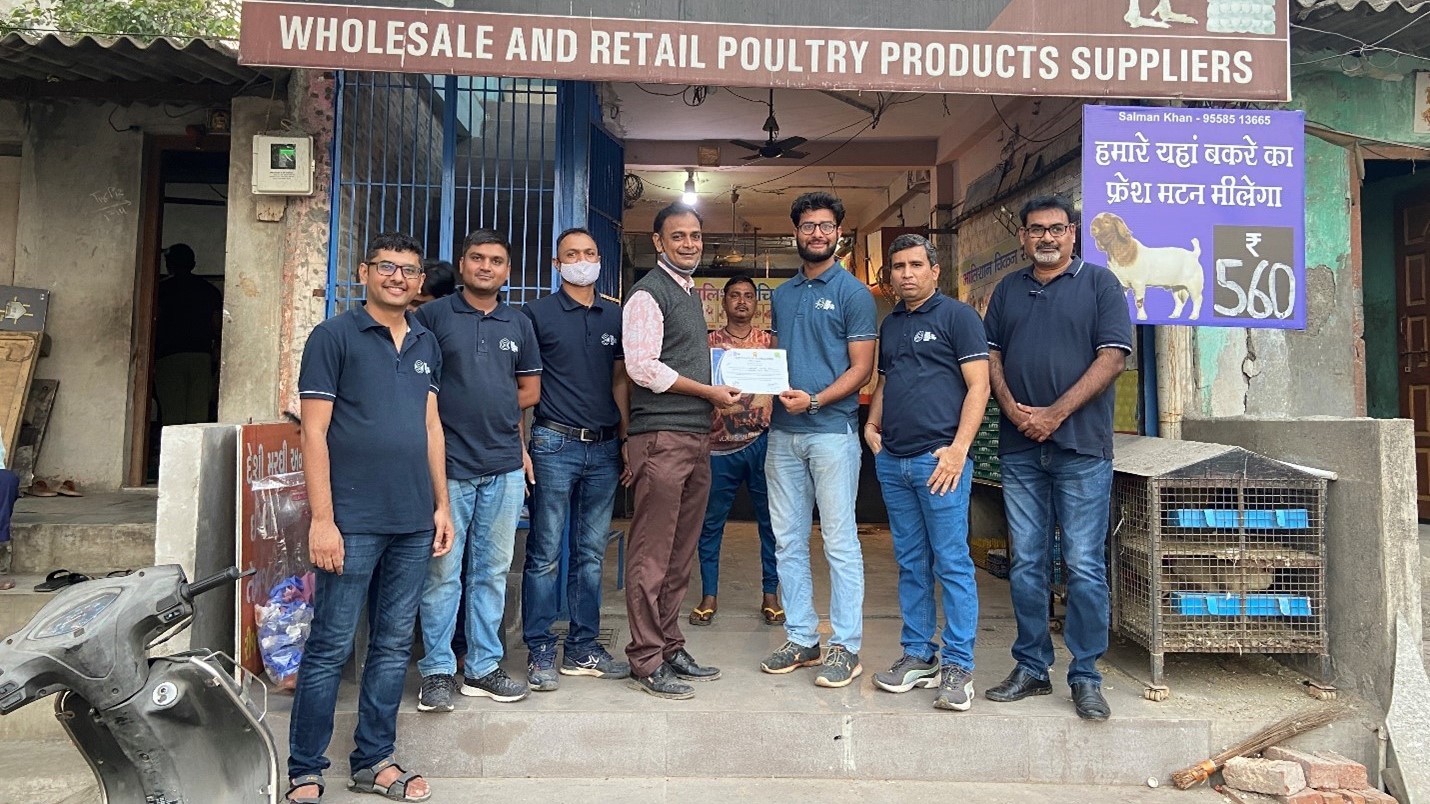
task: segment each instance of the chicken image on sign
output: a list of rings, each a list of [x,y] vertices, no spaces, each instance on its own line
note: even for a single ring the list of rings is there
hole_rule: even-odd
[[[1303,112],[1295,111],[1088,106],[1084,110],[1082,222],[1079,231],[1084,259],[1110,268],[1124,288],[1135,324],[1305,329],[1305,313]]]

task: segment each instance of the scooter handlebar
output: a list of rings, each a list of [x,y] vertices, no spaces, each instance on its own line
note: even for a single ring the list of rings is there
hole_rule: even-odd
[[[241,571],[236,567],[230,567],[216,574],[184,586],[181,593],[185,600],[190,601],[204,593],[233,582],[241,578],[255,573],[257,569],[251,568],[245,571]]]

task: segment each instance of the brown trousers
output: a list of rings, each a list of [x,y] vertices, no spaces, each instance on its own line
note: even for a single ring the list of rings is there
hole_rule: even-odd
[[[657,431],[629,436],[627,447],[634,483],[634,509],[626,561],[625,592],[631,639],[625,650],[635,676],[644,677],[654,672],[668,656],[684,647],[685,642],[678,624],[701,531],[711,483],[708,433]]]

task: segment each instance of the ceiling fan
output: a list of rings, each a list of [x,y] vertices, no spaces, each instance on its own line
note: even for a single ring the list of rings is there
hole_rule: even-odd
[[[741,139],[731,140],[731,144],[756,152],[741,159],[745,161],[764,158],[789,158],[798,159],[807,157],[808,153],[797,150],[799,146],[805,144],[808,140],[802,137],[790,137],[778,140],[780,128],[774,112],[774,90],[770,89],[767,103],[769,114],[763,126],[768,135],[767,139],[763,144]]]

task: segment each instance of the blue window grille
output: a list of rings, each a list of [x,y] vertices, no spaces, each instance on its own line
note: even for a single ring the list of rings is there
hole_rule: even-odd
[[[454,262],[463,237],[474,228],[492,228],[513,243],[512,266],[505,297],[516,305],[548,293],[552,287],[551,242],[555,232],[557,82],[535,79],[350,72],[339,72],[334,159],[337,170],[331,213],[327,312],[330,317],[365,299],[357,270],[369,238],[384,231],[402,231],[422,242],[425,254]]]

